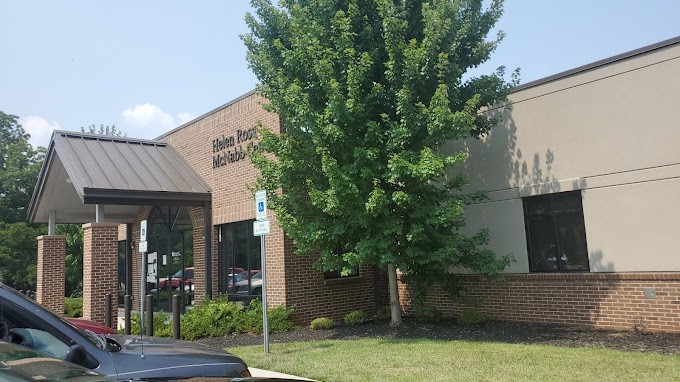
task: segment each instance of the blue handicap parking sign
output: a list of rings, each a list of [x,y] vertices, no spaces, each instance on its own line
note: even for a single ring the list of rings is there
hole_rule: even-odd
[[[258,212],[263,212],[265,207],[264,203],[265,202],[261,201],[259,202],[258,203]]]

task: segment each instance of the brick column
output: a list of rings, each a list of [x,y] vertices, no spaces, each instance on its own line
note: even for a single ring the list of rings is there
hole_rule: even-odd
[[[38,236],[37,282],[36,301],[53,312],[59,315],[63,315],[64,311],[65,287],[65,270],[66,240],[65,236],[58,235]]]
[[[83,225],[83,318],[105,324],[105,295],[110,292],[113,300],[117,295],[118,271],[117,255],[118,249],[117,243],[118,235],[118,223],[89,223]]]

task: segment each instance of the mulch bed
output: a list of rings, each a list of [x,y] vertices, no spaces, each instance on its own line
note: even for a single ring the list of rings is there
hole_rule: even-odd
[[[499,342],[525,344],[538,344],[582,348],[605,348],[625,351],[648,352],[680,355],[680,333],[650,333],[644,334],[633,331],[624,332],[586,329],[566,326],[498,321],[493,321],[478,325],[463,326],[452,322],[429,324],[406,322],[399,327],[391,327],[385,323],[369,323],[358,325],[342,325],[326,330],[312,330],[307,327],[298,327],[290,332],[270,334],[270,343],[278,343],[298,341],[343,340],[366,338],[397,339],[428,339]],[[203,343],[222,348],[250,345],[258,345],[263,343],[263,335],[239,334],[198,340]]]

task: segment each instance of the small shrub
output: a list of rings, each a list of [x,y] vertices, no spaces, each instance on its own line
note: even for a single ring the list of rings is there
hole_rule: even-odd
[[[643,317],[639,315],[635,317],[633,324],[633,328],[636,333],[641,334],[648,334],[649,332],[647,323]]]
[[[311,322],[310,327],[313,330],[318,330],[329,329],[335,326],[336,325],[334,321],[328,318],[324,317],[320,317],[315,319]]]
[[[169,314],[163,311],[154,312],[153,316],[154,336],[161,337],[172,337],[172,322],[170,318]],[[141,324],[140,326],[141,316],[139,313],[136,312],[131,314],[131,334],[136,335],[140,334]],[[143,319],[145,320],[144,324],[146,325],[146,317]],[[146,327],[143,329],[146,335]]]
[[[488,321],[490,317],[486,313],[476,310],[470,309],[466,309],[459,314],[457,318],[457,322],[462,325],[476,325],[484,323]]]
[[[414,311],[414,318],[418,321],[426,323],[435,323],[443,321],[443,315],[440,311],[435,308],[431,307],[424,307]]]
[[[356,310],[351,312],[344,316],[344,322],[349,325],[353,325],[360,324],[364,323],[366,321],[366,317],[364,312],[360,310]]]
[[[391,320],[391,311],[390,306],[385,306],[378,309],[377,310],[375,316],[376,321],[382,322],[386,322]]]
[[[236,303],[228,301],[227,297],[221,297],[211,300],[205,299],[200,304],[184,314],[181,318],[181,338],[188,340],[193,340],[206,337],[222,336],[228,334],[238,332],[241,309]]]
[[[82,317],[83,309],[83,297],[66,297],[64,303],[64,315],[67,317]]]
[[[295,311],[295,307],[290,307],[276,306],[278,307],[270,308],[268,311],[269,331],[273,333],[284,332],[292,330],[295,326],[290,319],[291,314]]]

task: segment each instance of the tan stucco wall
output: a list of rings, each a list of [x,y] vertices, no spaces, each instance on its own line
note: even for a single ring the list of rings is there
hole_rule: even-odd
[[[485,139],[466,143],[470,156],[466,170],[471,176],[471,189],[489,190],[491,201],[469,208],[469,231],[485,226],[490,228],[492,239],[491,247],[499,254],[513,253],[517,260],[507,272],[528,272],[526,245],[521,196],[583,189],[584,214],[591,272],[680,271],[680,257],[676,255],[680,242],[680,223],[676,216],[680,209],[678,198],[680,191],[680,114],[675,111],[680,97],[680,46],[676,45],[531,88],[518,91],[511,95],[512,110],[504,113],[505,121]]]

